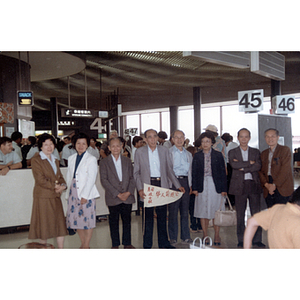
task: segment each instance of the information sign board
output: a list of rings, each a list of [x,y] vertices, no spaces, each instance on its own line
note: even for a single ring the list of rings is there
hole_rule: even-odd
[[[275,114],[288,114],[295,113],[295,96],[293,95],[279,95],[272,98],[272,107]]]
[[[238,94],[238,99],[239,111],[247,113],[248,112],[257,112],[263,110],[263,103],[264,93],[263,89],[258,89],[260,90],[239,91]]]
[[[31,91],[17,91],[18,103],[21,106],[32,106],[34,104],[33,99],[33,92]]]

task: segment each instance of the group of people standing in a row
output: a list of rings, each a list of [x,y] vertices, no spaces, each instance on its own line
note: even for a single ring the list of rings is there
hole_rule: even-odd
[[[111,135],[107,145],[109,151],[107,157],[100,160],[100,179],[105,191],[105,200],[109,210],[109,223],[113,249],[118,248],[121,244],[128,249],[135,248],[131,243],[131,217],[132,205],[135,201],[134,193],[136,187],[140,200],[145,198],[144,183],[164,188],[180,190],[184,194],[180,199],[170,204],[143,209],[143,248],[152,248],[153,240],[154,214],[157,218],[158,248],[175,248],[178,237],[178,210],[180,214],[180,238],[182,243],[192,243],[188,217],[189,212],[190,194],[195,195],[194,218],[200,218],[203,232],[203,237],[207,236],[209,220],[214,219],[215,212],[219,209],[225,210],[225,198],[227,191],[235,197],[235,205],[237,213],[237,227],[238,247],[243,247],[243,238],[245,229],[244,218],[248,198],[252,216],[260,211],[260,199],[262,188],[268,207],[278,203],[286,203],[294,190],[291,166],[291,152],[289,148],[278,144],[279,134],[276,129],[270,129],[265,132],[265,138],[269,148],[260,154],[259,150],[248,146],[251,136],[250,130],[243,128],[238,131],[239,146],[227,152],[224,140],[219,137],[215,126],[209,125],[194,143],[201,149],[194,152],[184,147],[185,135],[180,129],[173,132],[171,138],[173,146],[169,148],[158,144],[158,132],[150,128],[144,133],[146,145],[135,149],[133,166],[130,158],[121,154],[124,150],[122,141],[115,132]],[[56,237],[58,247],[63,248],[64,237],[70,229],[76,229],[81,240],[81,248],[88,248],[96,222],[95,199],[100,196],[96,186],[98,167],[96,158],[87,151],[90,140],[86,134],[80,133],[73,138],[73,144],[76,152],[68,158],[68,169],[66,182],[59,169],[59,162],[54,158],[55,139],[47,134],[40,135],[38,142],[39,152],[30,160],[35,181],[34,198],[29,235],[30,240],[40,238],[44,244],[48,238]],[[65,219],[60,198],[62,190],[67,190],[68,207]],[[257,229],[252,245],[259,247],[266,247],[261,241],[261,229]],[[221,245],[220,228],[214,225],[214,245]],[[228,191],[226,159],[233,171],[232,172]],[[123,227],[122,239],[120,242],[119,227],[119,216],[121,216]]]

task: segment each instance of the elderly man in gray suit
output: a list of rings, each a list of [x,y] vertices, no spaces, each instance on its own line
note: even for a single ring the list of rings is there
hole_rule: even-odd
[[[172,162],[169,149],[160,145],[157,145],[158,139],[157,131],[153,129],[150,129],[144,132],[147,145],[136,150],[134,161],[134,176],[136,183],[137,189],[141,199],[145,199],[144,187],[144,183],[169,189],[172,184],[184,194],[185,190],[180,184],[174,173],[172,166]],[[167,205],[162,205],[155,208],[157,220],[158,244],[159,248],[176,248],[171,245],[168,239],[166,220],[167,218]],[[143,210],[143,219],[145,219],[145,224],[143,242],[143,248],[148,249],[152,248],[153,238],[154,212],[154,207],[147,207],[145,210],[145,216]]]
[[[120,244],[119,231],[119,216],[121,215],[123,225],[122,244],[124,245],[124,249],[134,249],[135,247],[131,245],[131,217],[132,205],[135,201],[134,195],[135,187],[135,182],[133,176],[133,169],[131,159],[121,155],[122,143],[119,137],[110,138],[108,147],[111,152],[109,156],[100,161],[100,174],[101,182],[105,190],[105,200],[110,212],[109,219],[109,223],[112,242],[112,249],[118,249]]]
[[[229,188],[229,194],[235,195],[235,206],[237,214],[237,228],[238,248],[243,248],[243,240],[245,228],[245,214],[247,203],[247,199],[249,199],[249,203],[251,215],[260,212],[260,201],[262,190],[260,182],[259,173],[261,167],[260,150],[247,146],[251,138],[251,134],[249,130],[245,128],[241,128],[238,132],[239,147],[230,150],[228,154],[229,158],[229,162],[232,168],[232,175]],[[262,236],[262,230],[260,226],[253,240],[253,246],[263,248],[266,246],[261,242]]]

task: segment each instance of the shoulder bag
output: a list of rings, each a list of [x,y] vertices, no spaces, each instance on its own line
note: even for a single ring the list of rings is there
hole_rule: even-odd
[[[221,203],[220,208],[215,213],[214,224],[217,226],[225,227],[226,226],[236,226],[237,224],[236,210],[233,209],[230,201],[228,197],[229,196],[226,196],[229,206],[229,210],[221,211],[222,204],[222,200]]]

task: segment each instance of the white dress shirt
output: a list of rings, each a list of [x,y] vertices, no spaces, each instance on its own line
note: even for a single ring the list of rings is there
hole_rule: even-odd
[[[243,161],[248,161],[248,156],[249,148],[248,146],[247,150],[243,150],[240,146],[241,153],[243,158]],[[252,174],[248,172],[249,173],[245,173],[244,176],[244,180],[253,180]]]
[[[158,151],[157,146],[154,151],[151,150],[149,146],[147,146],[148,148],[149,159],[150,171],[150,177],[161,177],[160,170],[160,163]]]
[[[120,154],[117,160],[116,159],[112,154],[111,154],[116,170],[117,173],[120,181],[122,181],[122,170],[121,159]]]

